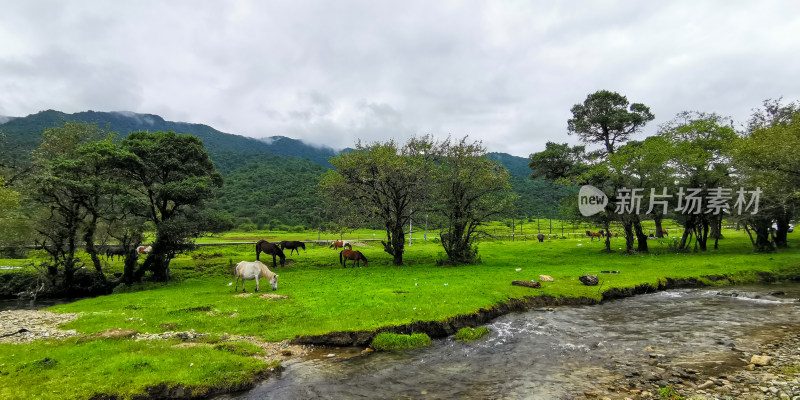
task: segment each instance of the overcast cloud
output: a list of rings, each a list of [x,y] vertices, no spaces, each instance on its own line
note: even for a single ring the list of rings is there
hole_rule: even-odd
[[[596,90],[609,89],[649,106],[656,117],[645,134],[683,110],[715,111],[741,123],[766,98],[800,99],[800,1],[484,1],[280,1],[0,1],[0,115],[22,116],[50,108],[62,111],[127,111],[157,114],[169,120],[208,124],[225,132],[257,137],[282,135],[339,148],[350,146],[357,140],[403,139],[415,134],[466,136],[483,140],[489,150],[524,156],[543,149],[546,140],[577,142],[565,133],[571,107]]]

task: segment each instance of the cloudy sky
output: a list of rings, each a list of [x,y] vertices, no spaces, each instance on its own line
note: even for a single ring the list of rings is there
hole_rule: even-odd
[[[458,1],[141,1],[0,1],[0,115],[23,116],[50,108],[62,111],[128,111],[157,114],[169,120],[207,124],[226,132],[256,137],[282,135],[339,148],[352,145],[355,140],[403,139],[414,134],[465,136],[483,140],[489,149],[524,156],[543,149],[546,140],[577,142],[565,132],[570,108],[598,89],[614,90],[650,107],[656,118],[642,135],[651,133],[681,110],[715,111],[741,123],[766,98],[800,99],[800,1]]]

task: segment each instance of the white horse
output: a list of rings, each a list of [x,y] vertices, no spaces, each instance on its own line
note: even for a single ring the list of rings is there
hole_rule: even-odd
[[[259,261],[250,262],[246,261],[241,261],[235,266],[234,274],[236,277],[236,284],[235,291],[238,291],[238,283],[240,278],[242,279],[243,291],[245,293],[244,280],[256,280],[256,287],[255,291],[259,292],[259,278],[264,278],[268,279],[272,287],[273,291],[277,290],[278,275],[269,270],[267,266]]]

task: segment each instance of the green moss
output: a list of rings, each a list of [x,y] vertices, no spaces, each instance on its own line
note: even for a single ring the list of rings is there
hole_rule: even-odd
[[[464,342],[468,342],[483,338],[489,335],[490,330],[486,327],[479,327],[474,329],[470,327],[466,327],[461,329],[456,333],[455,338],[456,340]]]
[[[395,351],[428,346],[432,344],[430,337],[426,334],[422,333],[407,335],[384,332],[379,334],[375,337],[370,345],[373,349],[381,351]]]

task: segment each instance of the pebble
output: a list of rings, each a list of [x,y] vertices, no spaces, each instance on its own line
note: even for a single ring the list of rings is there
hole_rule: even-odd
[[[54,313],[46,311],[28,310],[8,310],[0,312],[0,343],[28,343],[40,339],[62,339],[79,335],[76,331],[59,329],[58,326],[78,318],[81,314],[71,313]]]

